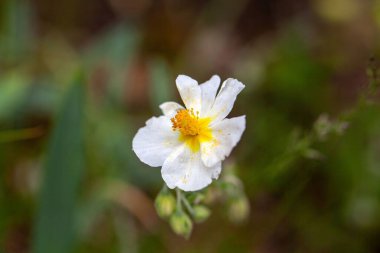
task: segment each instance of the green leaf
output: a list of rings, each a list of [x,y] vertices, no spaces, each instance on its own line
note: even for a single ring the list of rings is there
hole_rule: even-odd
[[[126,71],[130,68],[131,60],[138,50],[137,48],[139,39],[139,35],[138,32],[127,24],[122,23],[111,28],[104,34],[92,45],[86,50],[84,58],[86,68],[91,72],[101,70],[108,74],[106,95],[109,96],[111,104],[118,103],[123,104],[126,85],[135,85],[135,83],[130,83],[126,82]]]
[[[26,95],[27,88],[27,84],[24,76],[20,73],[11,72],[7,74],[0,77],[0,119],[3,120],[8,118],[14,116],[16,110],[22,103]]]
[[[53,130],[48,147],[45,169],[39,197],[39,207],[37,211],[34,230],[33,253],[66,253],[72,251],[73,244],[76,237],[74,219],[76,207],[77,192],[83,171],[84,165],[83,142],[83,106],[84,94],[83,75],[80,74],[76,77],[75,82],[68,92],[63,102],[61,110],[57,116],[55,128]]]
[[[2,61],[6,60],[10,60],[12,61],[17,59],[24,58],[33,46],[34,45],[33,26],[33,18],[31,10],[31,6],[28,1],[12,0],[7,0],[9,1],[4,1],[0,7],[0,53]]]
[[[151,75],[151,79],[150,81],[152,86],[150,95],[152,106],[157,112],[161,112],[158,106],[164,102],[171,101],[172,97],[171,91],[175,86],[174,82],[170,81],[168,67],[166,62],[160,59],[156,59],[151,62],[150,67]]]

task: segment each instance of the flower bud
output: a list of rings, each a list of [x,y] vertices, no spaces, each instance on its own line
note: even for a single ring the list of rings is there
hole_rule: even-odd
[[[193,214],[194,220],[199,223],[204,221],[209,217],[211,212],[210,211],[207,207],[202,205],[197,205],[199,206],[194,206],[193,209],[194,213]]]
[[[248,200],[245,196],[239,196],[239,197],[232,199],[229,205],[228,211],[228,215],[231,221],[238,223],[242,222],[247,219],[250,211],[250,208]]]
[[[176,201],[173,195],[167,190],[162,190],[156,198],[155,203],[155,207],[158,214],[161,218],[168,218],[174,211],[176,205]]]
[[[172,228],[175,233],[184,237],[187,239],[190,235],[192,230],[192,222],[188,215],[182,211],[177,210],[170,218],[170,224]]]

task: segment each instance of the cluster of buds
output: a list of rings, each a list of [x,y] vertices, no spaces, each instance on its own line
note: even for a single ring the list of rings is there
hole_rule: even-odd
[[[225,175],[217,183],[203,191],[193,192],[183,192],[177,188],[175,194],[165,186],[162,189],[156,198],[155,203],[156,211],[161,218],[167,220],[174,232],[179,235],[185,238],[189,238],[193,229],[193,223],[200,223],[206,221],[209,217],[211,212],[208,206],[220,203],[223,205],[226,212],[226,216],[232,223],[241,223],[247,220],[250,210],[249,200],[248,199],[244,192],[243,185],[239,178],[234,175],[232,170],[227,170]]]
[[[175,233],[184,237],[189,238],[193,228],[193,222],[200,223],[206,220],[210,215],[210,209],[201,203],[205,196],[201,193],[187,193],[180,191],[178,188],[176,198],[165,185],[156,198],[155,203],[155,207],[158,214],[162,218],[168,220],[170,225],[172,229]]]
[[[163,188],[160,192],[156,198],[155,202],[155,206],[157,213],[161,218],[165,219],[169,217],[174,213],[176,206],[176,199],[168,189],[167,187],[163,187]]]

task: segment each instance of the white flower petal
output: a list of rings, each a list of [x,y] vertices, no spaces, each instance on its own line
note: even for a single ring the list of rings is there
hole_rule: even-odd
[[[163,103],[159,106],[162,111],[164,115],[170,118],[174,117],[178,110],[183,109],[185,109],[181,105],[175,102],[167,102]]]
[[[215,165],[210,168],[212,168],[211,171],[212,169],[211,173],[212,173],[211,175],[212,179],[218,179],[221,172],[222,167],[221,165],[222,163],[220,162]],[[203,162],[202,160],[202,164],[204,164]],[[207,168],[209,168],[208,166]]]
[[[190,150],[186,145],[182,145],[182,146],[176,149],[165,161],[163,165],[161,170],[162,176],[168,187],[172,189],[177,187],[185,191],[196,191],[201,189],[205,187],[211,183],[213,178],[217,178],[221,170],[221,164],[220,162],[211,167],[206,167],[203,163],[199,152],[195,153]]]
[[[214,122],[217,122],[223,119],[229,114],[232,109],[237,96],[240,92],[245,86],[245,85],[235,79],[230,78],[225,81],[224,81],[222,86],[209,113],[206,114],[211,117],[212,117]]]
[[[201,154],[202,160],[206,166],[210,167],[225,159],[231,152],[234,146],[238,143],[245,128],[245,116],[242,116],[229,119],[225,119],[212,126],[213,140],[208,142],[201,143]]]
[[[217,75],[215,75],[211,77],[211,79],[205,82],[200,85],[201,91],[201,101],[202,103],[200,116],[202,117],[204,115],[210,110],[215,100],[216,94],[220,84],[220,77]]]
[[[169,118],[164,116],[157,117],[153,117],[146,122],[146,126],[139,129],[132,142],[132,146],[134,151],[141,161],[153,167],[162,166],[166,158],[177,148],[181,145],[178,136],[178,132],[172,130],[172,126]]]
[[[201,108],[201,90],[196,80],[184,75],[179,75],[176,80],[176,84],[181,97],[187,109],[189,109],[193,108],[195,113],[196,111],[200,112]]]

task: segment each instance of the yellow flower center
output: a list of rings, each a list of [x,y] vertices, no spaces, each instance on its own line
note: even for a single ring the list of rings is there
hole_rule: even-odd
[[[172,127],[174,131],[178,130],[181,134],[180,136],[180,140],[185,142],[190,148],[193,152],[197,152],[200,147],[200,143],[203,142],[210,141],[212,138],[212,132],[209,126],[210,121],[211,123],[211,118],[199,118],[199,112],[195,113],[193,109],[188,110],[184,109],[180,109],[177,113],[172,119],[171,117]]]

